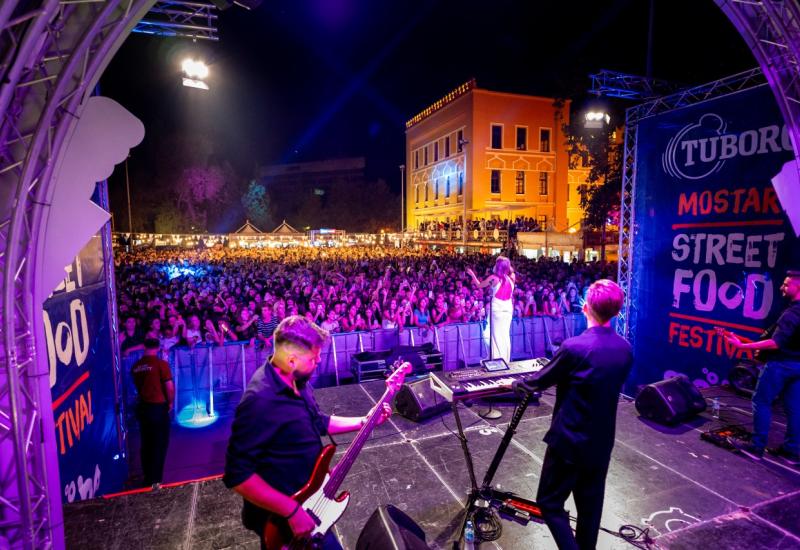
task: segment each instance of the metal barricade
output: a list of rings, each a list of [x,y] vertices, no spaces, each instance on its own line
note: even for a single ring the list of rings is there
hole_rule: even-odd
[[[430,341],[443,354],[443,370],[451,370],[478,363],[489,356],[489,332],[487,323],[474,322],[452,324],[435,327],[412,327],[334,334],[321,351],[321,360],[314,377],[315,387],[321,387],[349,383],[355,379],[350,367],[352,355],[364,351],[390,350],[400,345],[418,346]],[[252,346],[247,342],[230,342],[222,346],[200,345],[193,348],[175,347],[161,354],[170,364],[176,389],[175,410],[179,413],[188,407],[197,409],[197,414],[213,415],[220,412],[220,408],[230,410],[235,406],[252,375],[269,357],[271,350],[260,346]],[[580,333],[586,328],[585,317],[578,313],[556,318],[547,316],[513,319],[511,326],[512,359],[517,359],[552,355],[563,340]],[[130,373],[132,365],[142,356],[142,352],[131,352],[122,362],[128,411],[134,412],[137,395]]]

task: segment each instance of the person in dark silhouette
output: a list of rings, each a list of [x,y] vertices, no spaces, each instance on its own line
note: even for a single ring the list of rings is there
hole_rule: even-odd
[[[141,460],[144,477],[143,486],[151,486],[155,489],[159,487],[163,479],[163,473],[170,433],[170,413],[173,409],[175,393],[174,384],[169,364],[158,356],[160,341],[154,338],[145,338],[144,343],[144,354],[130,369],[138,395],[136,415],[140,427],[141,447]]]
[[[733,333],[722,330],[728,342],[738,349],[756,350],[759,359],[766,361],[758,379],[757,386],[752,398],[753,422],[753,434],[749,441],[729,438],[729,442],[743,454],[755,460],[761,459],[767,446],[767,441],[771,420],[772,404],[779,395],[783,394],[787,425],[783,445],[769,451],[791,466],[800,465],[800,271],[788,271],[780,290],[790,304],[781,314],[777,322],[768,329],[757,342],[743,342]]]
[[[514,384],[530,391],[540,391],[551,386],[557,386],[556,400],[551,425],[543,440],[548,444],[543,463],[537,498],[544,519],[560,550],[592,550],[596,546],[601,519],[606,477],[615,438],[616,413],[620,391],[631,370],[633,357],[631,345],[616,333],[609,322],[620,310],[623,303],[623,292],[617,284],[609,280],[598,280],[590,286],[583,308],[588,324],[587,331],[563,342],[551,361],[540,371],[530,378]],[[576,531],[574,535],[564,505],[571,492],[574,497],[578,515]]]

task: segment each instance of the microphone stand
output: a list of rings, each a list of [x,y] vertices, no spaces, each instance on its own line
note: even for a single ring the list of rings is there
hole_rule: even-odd
[[[494,409],[492,401],[488,401],[489,407],[487,410],[480,411],[477,413],[479,417],[489,420],[494,420],[502,417],[502,413],[499,409]],[[494,328],[494,324],[492,321],[492,301],[490,301],[488,311],[489,333],[490,337],[489,346],[489,360],[493,359]]]

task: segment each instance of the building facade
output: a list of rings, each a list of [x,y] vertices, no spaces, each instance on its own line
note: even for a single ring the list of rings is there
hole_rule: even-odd
[[[579,224],[581,217],[577,187],[585,177],[585,171],[577,170],[570,174],[563,126],[569,122],[569,100],[558,104],[555,99],[491,91],[478,88],[473,80],[459,87],[417,115],[406,123],[406,227],[415,230],[424,222],[453,223],[460,226],[462,220],[513,220],[519,217],[536,220],[540,227],[561,232]]]

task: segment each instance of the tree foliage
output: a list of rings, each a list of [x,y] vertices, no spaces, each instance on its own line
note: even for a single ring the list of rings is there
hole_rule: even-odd
[[[273,219],[270,212],[270,208],[269,199],[265,187],[260,183],[255,180],[251,180],[248,185],[247,190],[241,197],[241,203],[244,208],[246,216],[261,230],[267,230],[273,226]]]
[[[584,121],[578,117],[563,128],[567,139],[567,146],[570,157],[570,168],[574,169],[580,166],[588,168],[587,183],[578,189],[581,197],[581,206],[584,210],[584,226],[591,229],[602,229],[609,219],[617,219],[620,207],[620,196],[622,172],[622,142],[618,137],[620,130],[607,125],[597,129],[587,129],[583,127]]]

